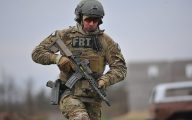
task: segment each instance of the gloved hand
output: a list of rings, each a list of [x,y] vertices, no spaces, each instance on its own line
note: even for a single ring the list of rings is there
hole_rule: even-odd
[[[72,70],[75,70],[75,66],[68,58],[63,56],[59,54],[50,54],[50,59],[51,63],[56,64],[57,64],[60,70],[64,72],[68,72]]]
[[[98,81],[98,88],[104,88],[105,89],[107,87],[105,81],[101,79],[101,80]]]
[[[68,72],[75,69],[75,67],[73,63],[66,57],[61,57],[57,64],[60,70],[64,72]]]

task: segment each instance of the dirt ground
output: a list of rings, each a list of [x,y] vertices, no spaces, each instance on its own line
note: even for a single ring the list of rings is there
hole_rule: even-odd
[[[5,113],[0,113],[0,120],[64,120],[64,119],[61,114],[56,113],[54,114],[48,114],[47,117],[49,119],[35,118],[35,117],[31,119],[29,119],[26,117],[22,116],[18,114],[13,113],[9,113],[3,112]],[[126,114],[119,117],[114,118],[112,119],[102,118],[102,120],[145,120],[147,119],[149,115],[148,116],[148,112],[142,111],[144,112],[130,112]]]

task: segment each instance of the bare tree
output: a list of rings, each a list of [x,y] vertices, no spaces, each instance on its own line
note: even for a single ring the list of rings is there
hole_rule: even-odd
[[[15,81],[14,77],[13,77],[5,72],[5,70],[2,70],[1,73],[1,79],[2,83],[0,83],[0,97],[1,95],[0,100],[1,100],[0,103],[2,107],[3,105],[3,109],[1,110],[8,111],[13,111],[14,107],[13,107],[17,100],[16,101],[17,97],[17,84],[16,86]]]
[[[33,79],[32,78],[28,78],[27,80],[26,87],[26,99],[25,103],[26,109],[27,114],[32,115],[34,114],[34,104],[35,106],[32,93],[33,87]]]
[[[46,96],[45,91],[44,89],[41,89],[38,93],[35,98],[36,108],[36,109],[41,111],[44,112],[50,110],[50,102],[48,96]]]

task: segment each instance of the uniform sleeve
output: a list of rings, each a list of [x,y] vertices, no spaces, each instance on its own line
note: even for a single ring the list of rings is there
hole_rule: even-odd
[[[107,41],[106,53],[105,58],[108,64],[109,64],[109,68],[110,68],[108,72],[101,77],[100,79],[104,80],[107,86],[112,85],[122,80],[126,77],[127,69],[125,60],[121,52],[119,45],[112,40],[112,39],[108,37],[109,41]]]
[[[54,60],[57,56],[57,54],[56,54],[48,48],[50,48],[50,47],[53,43],[54,41],[55,43],[55,39],[56,40],[61,36],[58,33],[58,31],[55,31],[55,32],[50,35],[50,36],[46,38],[37,46],[35,48],[32,52],[32,58],[34,62],[45,65],[55,64],[55,61]]]

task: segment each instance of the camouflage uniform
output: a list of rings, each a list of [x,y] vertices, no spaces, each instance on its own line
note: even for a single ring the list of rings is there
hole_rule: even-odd
[[[48,37],[41,42],[33,51],[32,55],[32,59],[37,63],[45,65],[55,64],[54,59],[53,61],[53,57],[57,54],[49,49],[53,42],[58,39],[61,39],[69,49],[74,55],[78,55],[82,59],[88,59],[90,63],[90,67],[93,72],[93,77],[97,80],[104,80],[107,86],[112,85],[124,79],[127,71],[126,64],[118,44],[113,41],[107,34],[105,34],[103,30],[98,29],[94,32],[86,33],[82,30],[82,27],[78,22],[77,25],[63,30],[58,30]],[[91,90],[91,88],[87,80],[79,80],[71,90],[65,93],[60,100],[59,108],[66,118],[70,120],[101,120],[101,100],[95,92]],[[70,72],[60,71],[60,75],[59,77],[62,81],[64,85],[72,73]],[[105,74],[103,74],[105,67],[108,63],[110,70]]]

